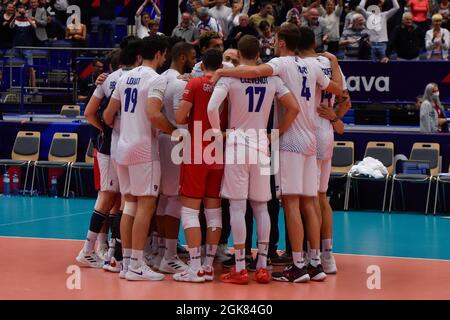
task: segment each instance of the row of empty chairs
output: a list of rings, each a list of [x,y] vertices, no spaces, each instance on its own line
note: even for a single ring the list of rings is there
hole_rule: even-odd
[[[439,198],[439,186],[450,182],[450,175],[439,173],[439,162],[440,146],[436,143],[424,143],[418,142],[413,145],[410,155],[409,160],[427,163],[429,170],[426,174],[399,173],[395,172],[394,151],[394,144],[391,142],[369,142],[366,147],[364,157],[371,157],[377,159],[386,167],[388,174],[380,179],[350,173],[350,170],[355,163],[354,158],[354,143],[350,141],[336,141],[335,143],[332,161],[332,172],[331,179],[346,178],[344,210],[348,210],[349,206],[350,192],[352,188],[357,198],[358,186],[353,187],[354,182],[361,180],[367,181],[380,182],[384,182],[384,188],[383,201],[381,210],[385,212],[389,181],[392,182],[389,205],[389,212],[391,212],[394,198],[394,187],[396,182],[401,186],[401,199],[404,207],[405,197],[403,193],[403,183],[424,183],[428,184],[428,188],[425,207],[425,213],[428,213],[429,201],[431,190],[432,182],[436,181],[436,188],[433,212],[435,215]]]
[[[34,131],[19,131],[16,137],[14,145],[11,154],[11,159],[1,159],[0,164],[6,167],[15,166],[26,167],[26,171],[23,192],[25,195],[30,168],[33,168],[31,187],[31,193],[34,189],[36,173],[36,169],[49,168],[61,168],[65,170],[64,188],[63,195],[68,196],[70,186],[72,169],[80,169],[93,168],[93,145],[90,140],[85,157],[85,162],[80,163],[76,162],[77,157],[78,135],[75,133],[54,133],[48,155],[48,160],[44,161],[39,159],[40,142],[42,133]],[[41,171],[43,180],[44,179],[42,169]]]

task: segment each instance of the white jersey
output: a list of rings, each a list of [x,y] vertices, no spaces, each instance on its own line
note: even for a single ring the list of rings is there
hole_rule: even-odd
[[[268,144],[266,131],[274,97],[281,97],[290,92],[279,77],[272,76],[270,77],[263,77],[251,79],[247,78],[233,78],[225,77],[220,79],[215,86],[215,90],[224,90],[227,92],[229,107],[229,127],[236,130],[236,143],[258,150],[268,155]],[[263,137],[264,141],[259,141],[258,138]],[[260,135],[262,129],[264,134]]]
[[[103,83],[103,84],[97,87],[94,92],[93,95],[99,99],[103,99],[105,96],[110,97],[112,93],[115,88],[118,81],[119,81],[120,77],[128,73],[131,69],[119,69],[108,75],[107,79]],[[120,129],[120,112],[115,116],[114,121],[113,128],[111,136],[111,146],[110,155],[111,159],[115,159],[117,151],[117,145],[119,137]]]
[[[117,87],[112,96],[113,99],[120,100],[121,104],[121,111],[120,134],[117,149],[117,156],[116,161],[122,165],[131,165],[138,164],[155,160],[159,160],[158,147],[158,139],[157,134],[147,116],[148,98],[156,98],[162,101],[167,84],[165,78],[157,74],[151,67],[141,66],[132,70],[126,75],[120,78]]]
[[[317,113],[315,100],[317,87],[321,89],[327,88],[331,80],[326,77],[320,67],[315,63],[310,62],[295,56],[286,56],[284,57],[274,58],[267,63],[273,70],[273,75],[278,75],[286,84],[289,89],[295,97],[300,107],[300,111],[293,123],[280,138],[280,150],[299,153],[306,155],[315,155],[317,151],[317,144],[315,135],[316,129],[316,117]]]
[[[334,143],[334,132],[333,127],[330,121],[321,117],[317,113],[317,127],[316,131],[317,145],[317,160],[326,160],[331,159],[333,153]],[[333,107],[335,102],[335,95],[319,88],[316,93],[316,108],[319,108],[323,104]],[[318,64],[324,73],[328,78],[332,77],[331,63],[329,59],[321,56],[304,59]],[[342,86],[345,91],[347,88],[345,78],[341,70],[342,80]]]
[[[201,68],[202,61],[198,61],[194,66],[191,73],[192,77],[196,78],[198,77],[202,77],[204,74],[203,70]],[[232,63],[223,61],[223,68],[233,68],[234,66]]]
[[[181,102],[185,87],[188,82],[178,79],[180,73],[173,69],[169,69],[160,75],[165,78],[167,82],[167,87],[164,95],[162,112],[173,126],[177,126],[175,118],[175,114],[178,109],[180,102]]]

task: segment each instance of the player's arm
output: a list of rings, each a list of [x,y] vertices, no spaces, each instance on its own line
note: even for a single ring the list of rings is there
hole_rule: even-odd
[[[339,118],[342,119],[351,107],[351,101],[348,90],[344,90],[344,92],[343,96],[337,97],[338,101],[338,108],[336,113]]]
[[[274,72],[271,66],[267,64],[263,64],[256,66],[240,66],[233,68],[229,68],[225,69],[225,68],[218,69],[214,74],[210,81],[213,85],[222,77],[246,78],[256,78],[261,77],[270,76],[274,74]]]
[[[161,111],[162,107],[162,100],[158,98],[154,97],[150,97],[148,100],[147,107],[146,112],[147,110],[147,115],[153,126],[158,129],[165,133],[170,134],[176,129],[168,120],[165,116]]]
[[[114,122],[115,116],[119,111],[121,106],[121,104],[120,100],[116,99],[113,94],[110,100],[106,109],[104,110],[103,115],[103,119],[104,121],[107,125],[112,127]]]
[[[98,117],[97,112],[100,106],[102,99],[101,99],[94,95],[93,94],[89,101],[84,112],[84,115],[87,120],[91,125],[95,127],[101,131],[103,131],[103,128],[102,123]]]
[[[282,106],[283,107],[287,109],[287,110],[280,122],[279,122],[277,130],[278,130],[280,136],[289,128],[296,118],[299,112],[300,112],[300,108],[294,96],[289,92],[278,98],[278,100]]]
[[[217,87],[216,85],[216,88],[215,88],[208,104],[208,108],[207,110],[208,114],[208,118],[212,128],[215,129],[221,130],[221,126],[220,115],[219,111],[220,107],[227,96],[228,93],[226,89],[222,87]]]
[[[193,105],[192,103],[183,99],[179,105],[179,107],[175,115],[176,123],[179,124],[187,124],[188,122],[188,117]]]

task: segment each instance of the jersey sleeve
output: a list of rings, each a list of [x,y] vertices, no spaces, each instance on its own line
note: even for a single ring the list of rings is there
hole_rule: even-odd
[[[123,78],[122,76],[117,82],[114,90],[111,96],[112,99],[119,100],[119,101],[121,100],[120,95],[121,90],[123,81],[122,82]]]
[[[281,58],[274,58],[267,62],[267,63],[273,70],[273,71],[272,75],[277,76],[275,75],[279,75],[282,71],[283,66]]]
[[[177,81],[176,84],[176,88],[175,93],[174,93],[172,102],[173,104],[173,109],[175,113],[178,109],[181,101],[183,97],[184,91],[186,87],[186,82],[184,81]]]
[[[99,99],[103,99],[101,98],[105,97],[105,93],[103,89],[103,86],[102,85],[98,85],[94,91],[93,96],[94,96]]]
[[[276,88],[276,95],[278,98],[283,96],[291,92],[289,90],[287,87],[281,79],[282,78],[276,77],[274,77]]]
[[[194,93],[197,81],[195,80],[197,79],[191,79],[187,84],[184,90],[182,100],[184,100],[191,103],[194,103]]]
[[[167,80],[163,77],[158,75],[158,76],[154,78],[154,80],[150,82],[149,87],[148,98],[156,98],[162,101],[164,96],[165,91],[167,86]]]
[[[214,89],[217,89],[224,90],[227,92],[229,92],[231,87],[231,78],[225,77],[223,77],[217,82]]]
[[[325,90],[329,85],[331,80],[328,78],[320,67],[319,65],[315,64],[313,66],[313,71],[316,76],[316,81],[319,86],[321,90]]]

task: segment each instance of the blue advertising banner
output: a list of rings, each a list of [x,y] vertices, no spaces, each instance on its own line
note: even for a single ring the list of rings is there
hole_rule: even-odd
[[[450,61],[391,61],[387,64],[375,63],[367,61],[340,61],[339,63],[345,76],[352,101],[357,102],[386,102],[390,103],[413,102],[415,101],[416,96],[423,94],[426,85],[431,82],[437,83],[440,90],[440,98],[443,103],[450,103]]]

